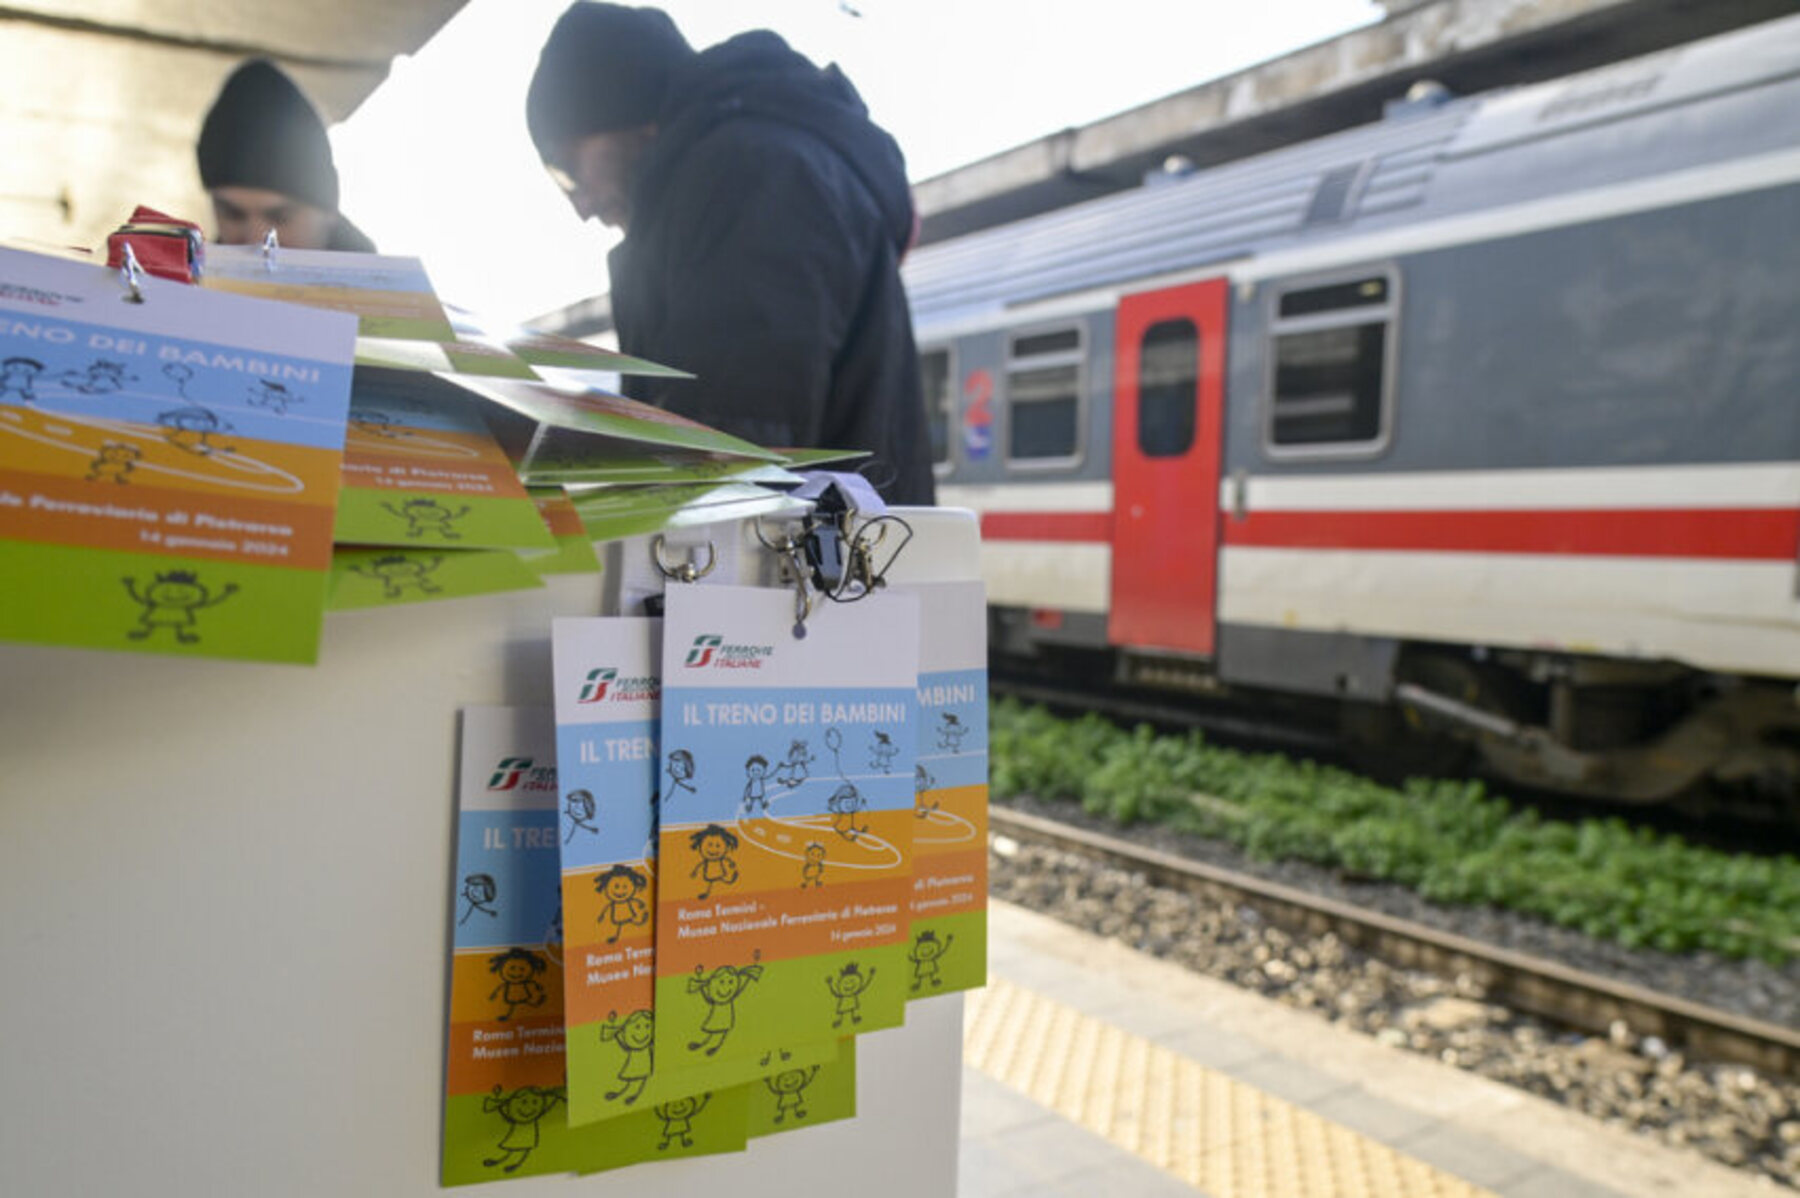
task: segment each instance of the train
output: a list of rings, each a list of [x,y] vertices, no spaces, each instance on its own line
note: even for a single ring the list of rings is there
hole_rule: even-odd
[[[904,265],[926,389],[940,502],[979,513],[994,660],[1074,681],[1182,692],[1201,702],[1261,703],[1319,725],[1375,758],[1435,770],[1461,762],[1517,785],[1620,803],[1669,804],[1701,795],[1790,818],[1800,814],[1800,121],[1800,17],[1791,17],[1552,81],[1468,96],[1417,84],[1376,122],[1206,169],[1154,171],[1139,188],[916,248]]]

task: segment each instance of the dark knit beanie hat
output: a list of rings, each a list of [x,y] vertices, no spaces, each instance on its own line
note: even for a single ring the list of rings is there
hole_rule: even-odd
[[[329,211],[337,210],[339,195],[338,178],[324,124],[306,97],[278,67],[264,59],[246,61],[228,78],[203,123],[196,153],[203,187],[239,186],[273,190]]]
[[[590,135],[637,127],[653,122],[665,99],[671,77],[695,52],[666,13],[654,8],[636,8],[580,0],[562,14],[546,42],[527,96],[527,121],[540,157],[548,160],[571,141]]]

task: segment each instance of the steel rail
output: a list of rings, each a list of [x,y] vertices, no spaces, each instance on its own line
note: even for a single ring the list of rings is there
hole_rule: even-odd
[[[1623,1020],[1637,1035],[1654,1035],[1694,1057],[1746,1063],[1782,1077],[1800,1074],[1800,1031],[1728,1012],[1381,913],[1369,911],[1235,871],[1187,859],[1077,827],[996,806],[989,811],[991,831],[1020,840],[1080,853],[1143,875],[1152,883],[1218,901],[1251,906],[1277,926],[1313,934],[1329,933],[1386,962],[1451,978],[1466,973],[1482,986],[1491,1001],[1584,1031],[1606,1034],[1615,1020]]]

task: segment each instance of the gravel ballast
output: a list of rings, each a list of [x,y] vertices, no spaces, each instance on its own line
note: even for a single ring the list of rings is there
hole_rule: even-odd
[[[1376,1038],[1526,1089],[1600,1118],[1800,1188],[1800,1086],[1742,1066],[1689,1061],[1654,1037],[1640,1036],[1620,1021],[1603,1037],[1574,1034],[1489,1002],[1474,978],[1451,979],[1386,965],[1330,936],[1299,936],[1270,925],[1253,908],[1224,908],[1082,856],[998,838],[990,875],[992,895],[1352,1027]],[[1632,950],[1506,912],[1440,907],[1392,884],[1352,880],[1312,865],[1250,861],[1236,847],[1146,826],[1126,828],[1087,816],[1075,805],[1016,800],[1008,806],[1361,906],[1773,1022],[1800,1022],[1800,970],[1697,954],[1682,956]]]

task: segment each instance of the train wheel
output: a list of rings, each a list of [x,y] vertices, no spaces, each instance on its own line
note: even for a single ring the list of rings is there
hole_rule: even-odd
[[[1466,773],[1474,760],[1474,747],[1450,732],[1409,716],[1410,712],[1397,707],[1362,703],[1345,703],[1340,716],[1340,733],[1356,768],[1392,785],[1413,777],[1448,777]]]

